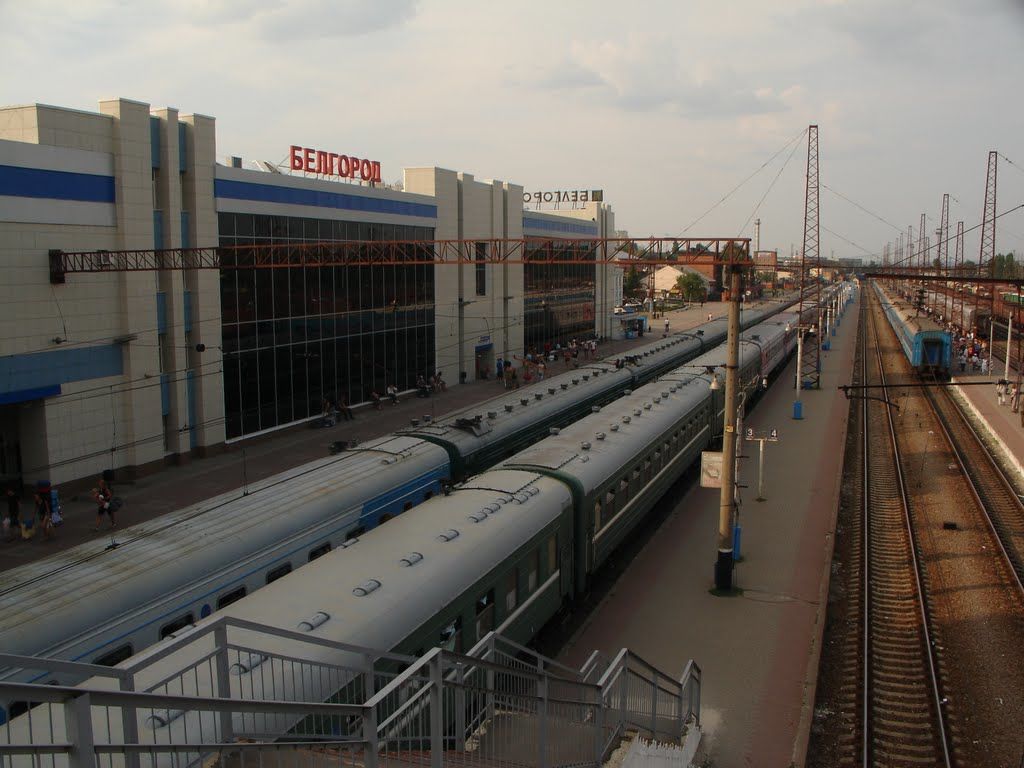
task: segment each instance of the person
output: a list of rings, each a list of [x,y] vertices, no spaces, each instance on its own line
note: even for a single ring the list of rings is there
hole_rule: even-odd
[[[5,519],[7,534],[6,540],[11,542],[15,540],[20,530],[20,499],[18,495],[12,487],[7,487],[5,492],[7,499],[7,515]]]
[[[417,376],[417,396],[423,398],[428,398],[430,395],[430,388],[425,378],[422,374]]]
[[[709,322],[713,320],[713,313],[710,313],[709,311],[707,319]]]
[[[504,368],[504,387],[508,389],[512,388],[514,369],[511,361],[507,362]]]
[[[537,367],[537,371],[538,381],[543,381],[545,377],[546,371],[546,365],[542,360]]]
[[[1017,410],[1016,405],[1018,396],[1018,392],[1016,384],[1012,384],[1009,388],[1008,403],[1011,407],[1014,412]]]
[[[669,331],[670,325],[670,320],[666,317],[664,321],[664,331],[666,335]]]
[[[38,488],[34,495],[35,517],[42,532],[44,541],[52,538],[54,528],[48,495],[49,494]]]
[[[377,410],[382,410],[382,404],[380,395],[375,390],[371,390],[370,394],[370,398],[373,404],[373,407]]]
[[[519,389],[519,383],[517,373],[515,367],[511,371],[511,388],[515,389]]]
[[[989,361],[987,356],[982,356],[980,362],[980,369],[982,375],[988,375],[988,365]]]
[[[501,382],[505,387],[504,370],[505,367],[503,358],[499,356],[496,363],[496,377],[499,382]]]
[[[107,515],[110,521],[110,529],[116,528],[115,513],[111,503],[113,498],[113,490],[102,475],[98,482],[98,486],[92,490],[92,496],[97,505],[97,514],[96,523],[93,530],[99,532],[103,516]]]
[[[354,420],[354,416],[348,404],[347,397],[343,394],[337,400],[338,408],[342,416],[347,420]]]
[[[436,372],[436,381],[435,388],[437,391],[444,392],[446,391],[446,385],[443,379],[442,373],[441,369]]]
[[[997,381],[996,386],[997,403],[1000,405],[1004,405],[1005,382],[1001,379]]]
[[[399,403],[398,392],[397,388],[393,383],[386,385],[386,393],[393,405],[397,405]]]

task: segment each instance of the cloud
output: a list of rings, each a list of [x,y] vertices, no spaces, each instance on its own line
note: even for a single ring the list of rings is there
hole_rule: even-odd
[[[303,39],[314,39],[362,36],[400,26],[416,14],[416,0],[292,0],[277,3],[272,7],[257,14],[255,20],[259,33],[266,39],[289,41]]]
[[[687,118],[718,118],[782,110],[786,105],[770,87],[746,84],[734,70],[725,65],[711,65],[697,56],[689,57],[675,41],[631,35],[624,41],[611,40],[573,41],[568,54],[556,63],[540,70],[527,84],[532,87],[569,92],[591,102],[607,104],[629,112],[659,111]]]

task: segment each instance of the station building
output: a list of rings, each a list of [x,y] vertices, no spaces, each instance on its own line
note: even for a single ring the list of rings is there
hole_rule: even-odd
[[[354,406],[392,383],[409,390],[421,376],[441,371],[449,385],[494,374],[494,361],[575,338],[612,335],[613,307],[621,301],[621,274],[607,260],[568,265],[490,262],[492,240],[535,237],[588,239],[615,235],[614,212],[603,200],[591,200],[562,211],[529,210],[522,185],[435,167],[405,168],[401,191],[379,183],[379,167],[363,159],[298,147],[290,148],[290,174],[269,163],[218,158],[215,118],[114,98],[92,113],[41,104],[0,108],[0,259],[6,278],[0,285],[0,482],[69,482],[90,478],[103,469],[141,472],[320,415],[324,398],[345,398]],[[418,241],[467,240],[469,262],[322,266],[282,263],[256,267],[257,254],[271,245],[282,255],[291,244],[355,241],[400,241],[412,262]],[[122,270],[112,252],[224,246],[222,269]],[[50,252],[94,252],[96,272],[68,274],[64,283],[50,281]]]

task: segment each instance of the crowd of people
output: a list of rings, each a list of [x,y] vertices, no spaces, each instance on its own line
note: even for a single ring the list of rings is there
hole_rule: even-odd
[[[55,538],[56,530],[63,522],[62,510],[58,495],[46,481],[40,481],[33,487],[31,503],[23,503],[22,494],[16,486],[8,486],[4,492],[8,508],[2,519],[4,537],[7,542],[34,540],[37,534],[42,542]],[[110,530],[117,527],[116,514],[122,505],[121,499],[115,495],[105,472],[88,494],[96,505],[96,521],[92,531],[99,531],[105,518],[109,523]]]
[[[514,355],[509,359],[499,356],[495,365],[496,380],[507,389],[517,389],[521,383],[529,384],[535,381],[543,381],[549,372],[549,366],[554,366],[561,362],[565,369],[578,367],[581,360],[597,359],[597,348],[598,342],[596,338],[581,340],[573,338],[564,346],[560,343],[545,343],[541,351],[531,346],[523,356]]]

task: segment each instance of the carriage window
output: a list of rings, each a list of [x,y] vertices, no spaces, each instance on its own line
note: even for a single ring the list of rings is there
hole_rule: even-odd
[[[246,588],[242,586],[221,596],[217,602],[217,608],[220,609],[225,607],[241,599],[246,596]]]
[[[515,609],[518,603],[518,570],[513,568],[506,578],[505,593],[505,599],[506,611],[510,613]]]
[[[309,553],[308,558],[310,562],[329,553],[331,550],[331,546],[330,542],[325,542],[325,543],[313,549]]]
[[[528,586],[528,592],[532,594],[536,590],[538,583],[540,555],[538,551],[534,551],[529,557]]]
[[[558,560],[557,539],[557,535],[552,535],[547,544],[547,575],[549,576],[555,573],[558,569]]]
[[[629,490],[629,484],[627,478],[621,479],[619,489],[622,496],[623,503],[627,503],[630,497]]]
[[[113,650],[94,659],[92,663],[96,665],[112,667],[132,656],[132,646],[128,643]]]
[[[490,589],[476,601],[475,614],[476,612],[476,640],[479,640],[494,628],[494,590]]]
[[[291,573],[292,567],[290,563],[286,563],[273,569],[267,573],[266,579],[266,583],[269,584]]]
[[[601,514],[602,516],[602,505],[600,500],[596,500],[594,504],[594,530],[596,531],[600,530],[602,523]]]
[[[605,513],[606,518],[611,518],[615,512],[615,488],[610,488],[606,494],[605,503],[606,508]]]
[[[440,634],[440,645],[446,650],[457,653],[461,652],[461,640],[462,620],[461,616],[457,616],[452,623],[445,627]]]
[[[163,626],[160,631],[160,638],[163,639],[180,630],[192,624],[193,620],[192,614],[188,613],[169,623]]]

